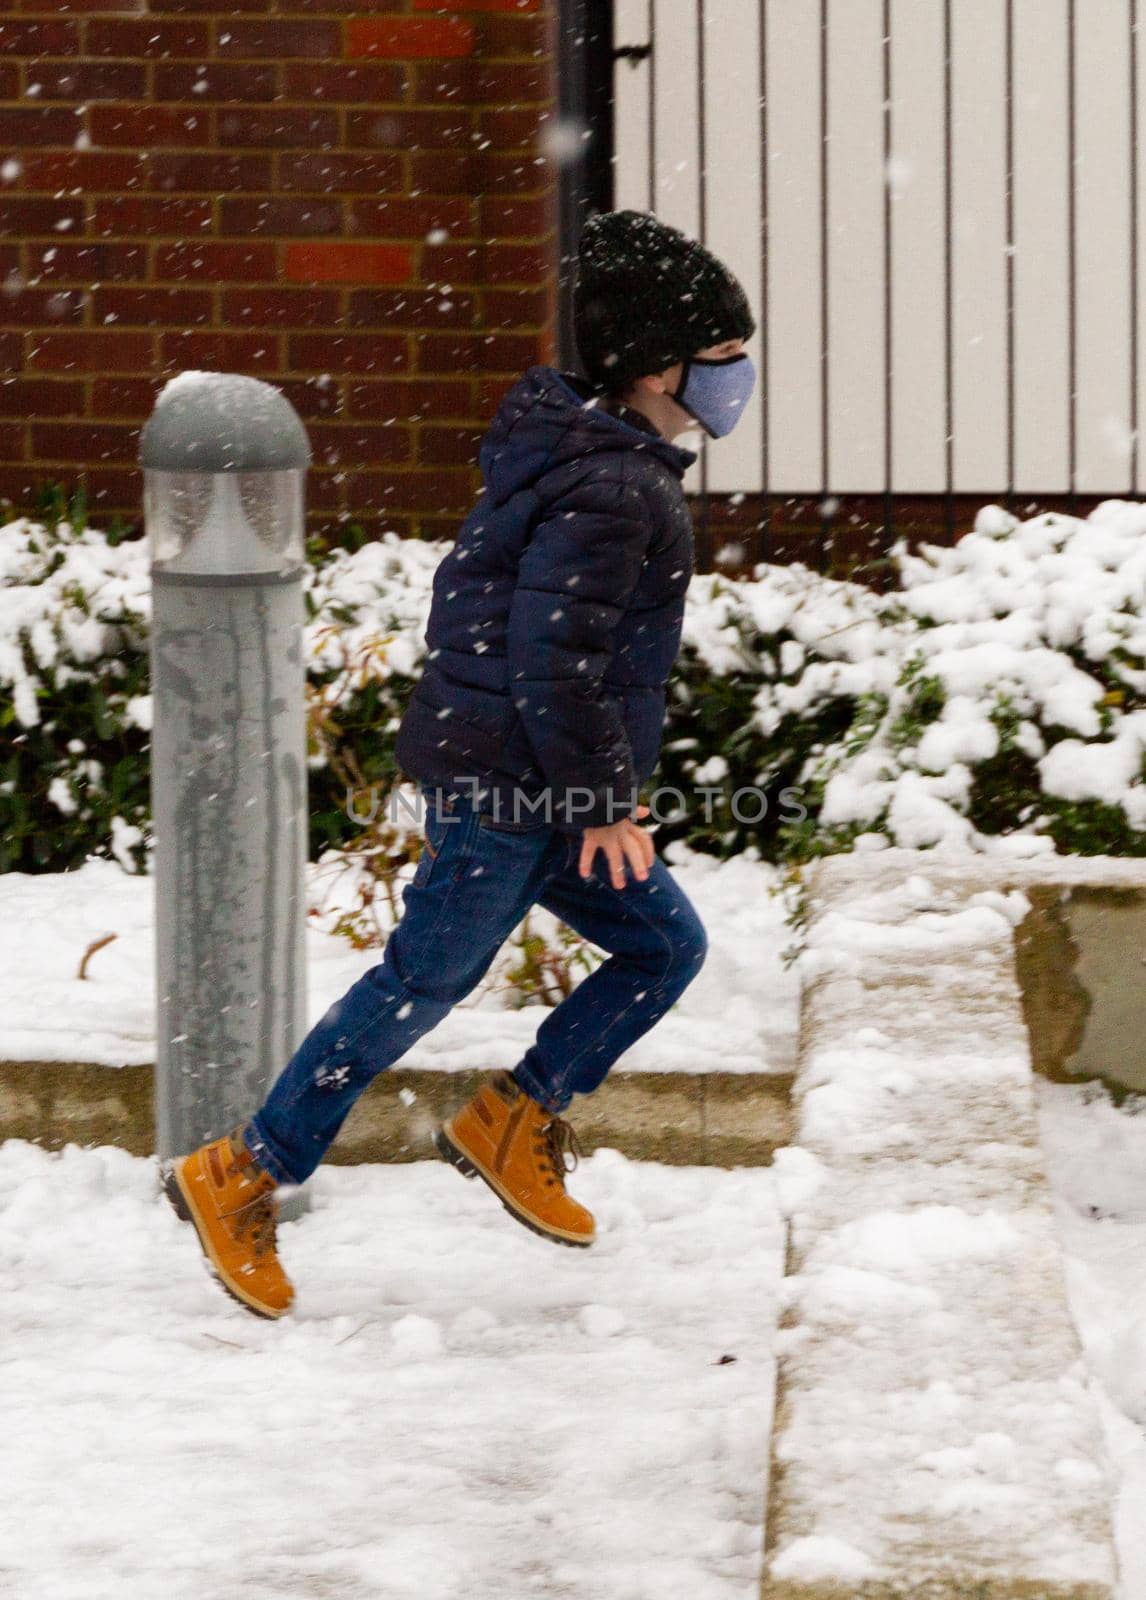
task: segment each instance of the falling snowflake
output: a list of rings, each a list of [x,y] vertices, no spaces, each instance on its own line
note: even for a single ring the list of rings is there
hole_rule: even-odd
[[[910,160],[901,156],[888,158],[885,167],[885,181],[892,198],[900,198],[907,191],[914,177],[914,165]]]
[[[591,131],[583,123],[567,118],[560,118],[546,123],[540,134],[539,145],[544,157],[560,165],[569,165],[580,157],[586,142],[591,136]]]

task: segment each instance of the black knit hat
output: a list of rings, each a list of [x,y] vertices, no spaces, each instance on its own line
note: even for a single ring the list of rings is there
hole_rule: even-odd
[[[701,244],[646,213],[627,210],[596,215],[588,221],[581,235],[574,300],[574,332],[586,376],[597,388],[619,390],[638,377],[663,370],[705,348],[733,339],[750,337],[756,327],[743,288],[728,269]]]

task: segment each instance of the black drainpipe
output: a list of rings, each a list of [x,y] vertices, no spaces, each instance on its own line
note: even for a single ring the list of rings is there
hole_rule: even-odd
[[[613,8],[611,0],[560,0],[558,11],[557,67],[559,128],[556,142],[560,160],[559,193],[558,354],[562,366],[579,371],[572,329],[572,292],[578,242],[584,222],[590,214],[613,209]]]

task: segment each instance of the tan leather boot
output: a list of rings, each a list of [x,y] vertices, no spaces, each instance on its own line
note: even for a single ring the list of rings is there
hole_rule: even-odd
[[[576,1142],[571,1126],[530,1099],[508,1073],[497,1073],[458,1114],[439,1130],[434,1140],[440,1155],[468,1177],[480,1177],[499,1197],[508,1212],[533,1231],[557,1243],[585,1248],[593,1242],[596,1224],[590,1212],[565,1193],[566,1157],[571,1153],[576,1166]]]
[[[224,1289],[254,1314],[267,1318],[279,1318],[289,1311],[295,1293],[276,1254],[275,1232],[277,1216],[274,1179],[254,1162],[239,1133],[215,1141],[174,1162],[164,1175],[164,1190],[181,1219],[192,1222],[206,1256]]]

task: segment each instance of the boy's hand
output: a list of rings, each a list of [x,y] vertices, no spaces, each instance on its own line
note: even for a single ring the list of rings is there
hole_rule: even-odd
[[[621,890],[625,884],[625,861],[629,863],[635,877],[640,881],[646,880],[655,856],[655,848],[650,835],[631,818],[624,818],[610,825],[584,829],[578,869],[582,878],[590,877],[597,850],[603,851],[608,864],[612,886]],[[637,819],[649,815],[649,807],[641,805],[636,810]]]

